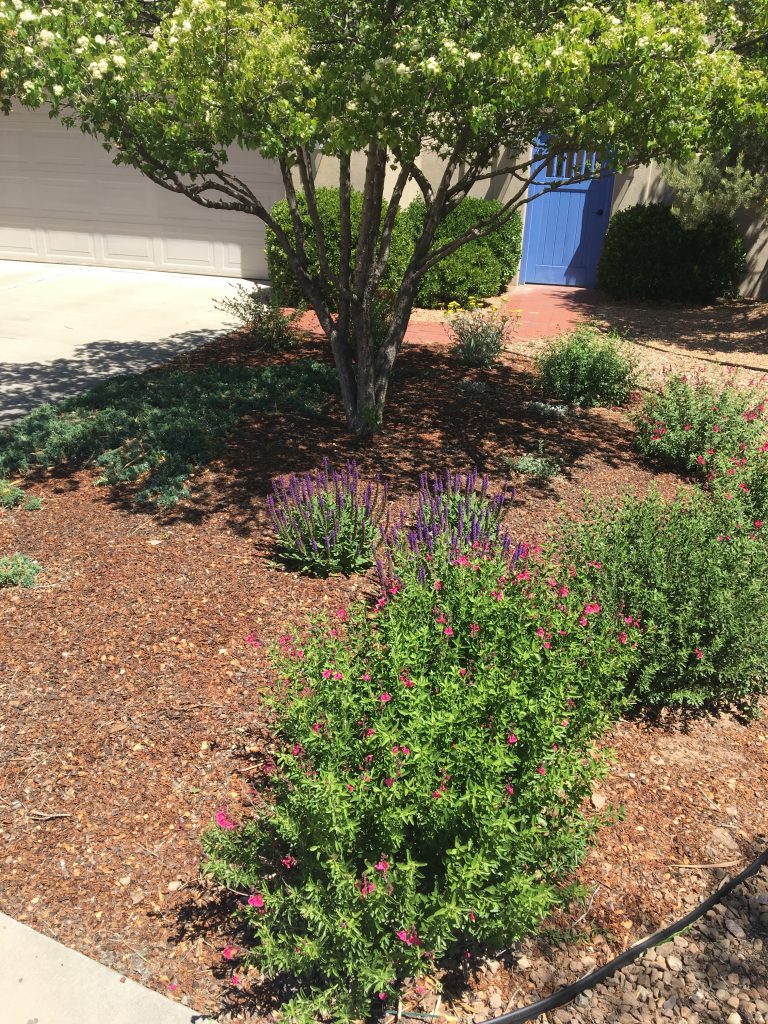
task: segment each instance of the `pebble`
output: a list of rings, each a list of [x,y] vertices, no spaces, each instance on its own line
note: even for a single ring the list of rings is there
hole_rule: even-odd
[[[742,1024],[742,1018],[739,1013],[733,1012],[728,1016],[726,1020],[726,1024]]]

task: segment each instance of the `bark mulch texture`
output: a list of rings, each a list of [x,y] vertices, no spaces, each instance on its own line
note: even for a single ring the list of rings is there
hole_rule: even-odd
[[[266,739],[258,695],[271,678],[263,650],[244,644],[249,631],[270,641],[316,612],[374,592],[372,576],[314,581],[274,567],[264,500],[274,475],[355,457],[365,474],[378,471],[390,480],[395,501],[415,491],[419,471],[477,466],[502,483],[504,457],[536,450],[539,442],[564,463],[565,474],[541,485],[519,480],[508,526],[521,540],[541,539],[560,506],[575,513],[585,488],[600,496],[647,488],[653,480],[668,494],[681,483],[673,474],[655,474],[633,454],[629,422],[620,410],[593,410],[552,422],[525,404],[538,396],[527,357],[515,353],[490,373],[460,370],[441,348],[411,344],[393,386],[386,430],[372,441],[355,442],[343,431],[340,420],[258,415],[246,416],[219,460],[193,479],[191,500],[167,513],[154,515],[136,508],[127,494],[96,486],[93,473],[62,469],[34,476],[25,486],[44,501],[40,512],[0,511],[0,552],[21,550],[45,565],[35,589],[0,591],[0,909],[125,974],[223,1020],[260,1019],[275,1007],[252,972],[235,988],[221,949],[234,939],[220,894],[199,880],[199,836],[222,805],[242,815],[260,778],[253,755]],[[571,913],[549,922],[542,937],[487,963],[472,962],[446,974],[442,1008],[462,1021],[478,1021],[541,996],[682,913],[714,887],[720,874],[743,866],[768,833],[768,725],[726,715],[618,724],[607,741],[616,751],[615,768],[592,801],[625,806],[625,819],[605,831],[579,873],[589,897]],[[720,1021],[743,1008],[745,1024],[763,1024],[767,1017],[766,872],[727,909],[665,952],[554,1019],[588,1021],[658,1020]],[[195,360],[259,360],[243,339],[229,338],[200,350]],[[466,391],[465,379],[483,382],[484,394]],[[310,339],[309,353],[323,355],[322,347]]]

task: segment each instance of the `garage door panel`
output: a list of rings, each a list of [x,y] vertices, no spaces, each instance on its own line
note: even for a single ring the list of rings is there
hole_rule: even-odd
[[[22,259],[36,254],[38,247],[35,231],[26,226],[0,225],[0,255],[10,259]]]
[[[17,110],[8,118],[0,118],[0,258],[92,263],[100,265],[266,278],[263,225],[256,218],[243,214],[205,209],[150,182],[132,168],[114,165],[97,140],[49,120],[44,112]],[[282,195],[278,168],[255,154],[235,151],[227,169],[242,176],[268,206]]]

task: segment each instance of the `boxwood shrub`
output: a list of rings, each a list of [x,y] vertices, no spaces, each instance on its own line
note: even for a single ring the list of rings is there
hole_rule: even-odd
[[[507,225],[488,237],[468,244],[427,272],[421,282],[416,299],[417,305],[434,309],[454,300],[465,306],[470,296],[485,297],[500,294],[517,271],[520,262],[522,229],[521,220],[516,216]],[[424,201],[416,200],[398,214],[392,236],[390,263],[381,285],[382,295],[392,294],[399,286],[412,253],[415,240],[423,225],[425,214]],[[271,231],[267,230],[266,251],[272,290],[275,300],[284,306],[297,307],[305,299],[283,253]],[[481,219],[489,217],[501,207],[498,201],[470,197],[466,199],[446,218],[435,239],[435,246],[446,244]],[[317,190],[317,205],[325,236],[328,259],[332,269],[337,272],[340,264],[339,189],[322,188]],[[310,270],[319,274],[319,260],[304,193],[298,193],[298,204],[306,232]],[[289,234],[293,233],[287,201],[281,200],[273,206],[272,215]],[[353,241],[358,233],[363,199],[361,193],[353,191],[351,197],[351,219]],[[329,293],[328,300],[334,308],[338,297]]]
[[[719,215],[710,218],[695,227],[685,228],[672,208],[660,203],[637,205],[618,212],[610,219],[597,271],[599,286],[614,298],[625,300],[675,301],[704,304],[736,293],[746,260],[743,242],[735,225],[729,218]]]

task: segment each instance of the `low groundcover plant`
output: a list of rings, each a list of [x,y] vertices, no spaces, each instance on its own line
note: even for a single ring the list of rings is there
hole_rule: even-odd
[[[541,377],[541,383],[545,393],[561,401],[584,407],[624,405],[628,402],[637,384],[637,368],[628,346],[617,335],[604,333],[588,325],[580,325],[570,332],[554,339],[536,360]]]
[[[431,553],[425,577],[402,568],[400,582],[391,582],[372,615],[364,606],[338,610],[334,622],[317,622],[306,637],[283,636],[272,655],[277,678],[270,698],[276,722],[274,760],[265,765],[271,795],[257,815],[239,823],[221,811],[206,838],[206,872],[243,896],[240,911],[252,940],[245,958],[268,976],[287,971],[296,981],[296,995],[283,1009],[287,1019],[306,1020],[316,1015],[347,1022],[395,1000],[402,980],[430,974],[442,955],[479,946],[500,948],[521,937],[575,893],[569,879],[604,817],[585,813],[585,801],[606,763],[597,741],[621,707],[622,675],[636,637],[632,626],[607,621],[586,580],[573,567],[554,578],[533,559],[472,552],[456,555],[445,544]]]
[[[36,561],[26,555],[17,552],[11,555],[0,557],[0,588],[19,586],[30,588],[34,586],[36,578],[42,570],[42,566]]]

